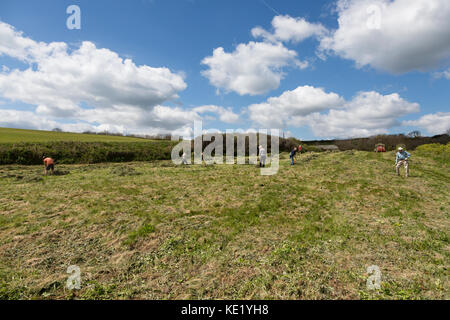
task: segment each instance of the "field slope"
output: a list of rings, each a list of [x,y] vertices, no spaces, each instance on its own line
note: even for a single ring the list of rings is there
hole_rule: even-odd
[[[139,142],[152,141],[141,138],[137,138],[117,136],[113,136],[90,134],[70,133],[36,130],[16,129],[10,128],[0,128],[0,143],[28,143],[51,142],[69,142],[73,141],[84,142]]]
[[[43,155],[49,156],[55,159],[58,164],[70,164],[110,162],[149,161],[170,159],[171,151],[176,142],[168,140],[153,140],[141,138],[72,133],[55,132],[31,130],[0,128],[0,165],[11,164],[23,164],[28,165],[37,164],[41,164]]]
[[[254,165],[224,165],[175,167],[170,161],[138,162],[123,164],[63,165],[58,167],[61,175],[41,178],[41,166],[0,166],[0,299],[27,299],[36,298],[71,299],[147,298],[152,299],[217,299],[449,299],[450,168],[447,163],[413,153],[410,178],[396,177],[393,165],[394,153],[379,154],[356,151],[302,155],[292,167],[284,154],[278,175],[262,176]],[[378,265],[381,271],[381,290],[375,291],[366,289],[367,266]],[[76,264],[81,270],[81,290],[71,291],[66,288],[67,268]]]

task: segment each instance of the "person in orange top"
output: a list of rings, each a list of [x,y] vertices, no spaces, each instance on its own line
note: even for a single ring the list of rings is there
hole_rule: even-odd
[[[48,172],[51,170],[52,175],[54,172],[54,160],[52,158],[43,156],[43,160],[45,168],[45,175],[48,175]]]

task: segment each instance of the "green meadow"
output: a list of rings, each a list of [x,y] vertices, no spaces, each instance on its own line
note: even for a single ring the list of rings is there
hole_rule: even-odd
[[[139,138],[116,136],[104,135],[88,134],[72,133],[48,131],[36,130],[30,130],[6,128],[0,128],[0,143],[28,143],[51,142],[70,142],[74,141],[83,142],[144,142],[150,140]]]
[[[449,299],[450,168],[446,156],[419,150],[413,153],[410,178],[396,177],[394,167],[395,154],[355,151],[299,154],[296,166],[290,166],[287,154],[281,154],[280,169],[275,176],[261,176],[255,165],[200,165],[176,166],[170,161],[57,165],[57,176],[42,176],[43,166],[4,165],[0,167],[0,299],[340,299]],[[81,290],[69,290],[66,286],[67,268],[72,265],[80,266]],[[381,288],[371,291],[366,285],[368,277],[367,267],[377,265],[381,272]]]
[[[58,164],[94,163],[113,162],[146,161],[170,159],[171,151],[176,142],[168,140],[155,140],[129,137],[58,132],[31,130],[0,128],[0,165],[13,164],[21,164],[26,165],[41,164],[43,155],[54,158]]]

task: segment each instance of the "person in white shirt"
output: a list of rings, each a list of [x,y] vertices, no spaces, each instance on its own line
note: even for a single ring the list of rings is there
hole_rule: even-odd
[[[183,152],[182,157],[182,164],[188,165],[186,164],[188,164],[186,158],[186,154],[187,153]]]
[[[259,153],[260,161],[259,166],[261,167],[265,167],[266,155],[266,151],[262,146],[261,144],[259,147]]]

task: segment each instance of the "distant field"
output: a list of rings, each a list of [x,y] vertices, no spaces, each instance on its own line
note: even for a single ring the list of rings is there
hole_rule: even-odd
[[[146,139],[129,137],[111,136],[90,134],[68,133],[48,131],[32,130],[5,128],[0,128],[0,143],[43,142],[69,141],[90,142],[139,142],[152,141]]]
[[[42,177],[42,166],[0,166],[0,299],[227,299],[450,299],[449,267],[450,263],[450,167],[445,157],[435,158],[446,150],[436,144],[413,154],[410,178],[396,177],[394,167],[394,152],[379,154],[372,152],[355,151],[300,154],[296,166],[290,166],[287,154],[282,154],[279,173],[273,176],[261,176],[257,167],[250,165],[202,165],[176,166],[170,161],[136,162],[123,164],[57,165],[58,176]],[[75,264],[81,269],[81,290],[71,291],[66,288],[67,267]],[[367,266],[378,265],[381,272],[381,287],[379,291],[367,289]]]
[[[143,161],[170,159],[171,151],[176,142],[168,140],[154,140],[139,138],[86,134],[66,133],[43,131],[14,129],[0,128],[0,165],[9,164],[22,164],[29,165],[42,163],[42,156],[44,155],[52,157],[60,164],[112,162]]]

